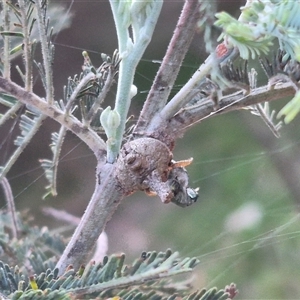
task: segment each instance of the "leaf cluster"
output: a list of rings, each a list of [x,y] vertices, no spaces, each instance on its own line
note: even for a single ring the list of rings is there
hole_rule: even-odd
[[[299,15],[300,11],[299,1],[292,1],[286,0],[280,1],[274,0],[272,1],[259,0],[247,1],[247,4],[241,8],[241,14],[238,20],[224,12],[219,13],[215,15],[218,19],[215,24],[223,29],[223,33],[221,37],[230,45],[238,48],[242,58],[247,59],[251,57],[253,59],[258,55],[267,54],[273,45],[273,41],[277,38],[281,50],[285,50],[288,55],[295,59],[299,59],[299,54],[300,44],[298,39],[300,23]]]
[[[58,270],[55,266],[55,262],[64,248],[65,244],[62,237],[44,228],[33,227],[24,223],[18,218],[18,228],[19,238],[15,239],[10,236],[11,227],[10,216],[2,211],[0,222],[0,289],[3,297],[7,296],[11,299],[72,299],[85,298],[86,294],[90,298],[105,299],[119,295],[120,299],[145,299],[170,300],[182,296],[186,299],[195,300],[205,299],[224,300],[229,298],[230,291],[212,289],[189,294],[190,286],[189,282],[172,282],[169,277],[191,271],[200,262],[195,258],[180,258],[177,252],[168,251],[164,252],[144,252],[131,265],[125,264],[125,254],[106,256],[101,263],[90,262],[86,267],[81,266],[79,270],[74,270],[71,265],[62,275],[58,277]]]

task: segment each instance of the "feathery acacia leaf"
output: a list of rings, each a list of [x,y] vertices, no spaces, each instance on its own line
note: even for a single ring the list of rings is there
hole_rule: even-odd
[[[56,185],[59,159],[62,146],[67,130],[66,128],[62,126],[59,132],[59,133],[54,132],[51,134],[51,138],[52,142],[50,146],[52,153],[53,153],[52,160],[46,159],[41,159],[39,160],[45,172],[45,176],[49,183],[50,184],[45,187],[49,191],[42,197],[45,198],[50,192],[52,196],[56,196],[57,194],[57,183]]]
[[[0,104],[1,104],[5,106],[10,108],[11,107],[17,103],[17,99],[14,97],[5,93],[0,93]]]
[[[293,98],[293,99],[288,102],[279,112],[277,116],[277,118],[279,118],[284,117],[284,122],[287,124],[291,122],[296,116],[300,111],[300,91],[297,91],[297,92]]]
[[[242,58],[247,59],[250,57],[254,58],[258,55],[268,53],[274,39],[278,40],[281,50],[285,50],[289,56],[295,59],[299,56],[300,43],[298,38],[300,31],[300,0],[293,1],[285,0],[281,1],[257,0],[252,1],[248,1],[246,6],[241,8],[242,13],[238,20],[232,17],[228,13],[224,12],[216,14],[217,20],[215,24],[223,29],[223,33],[220,37],[225,39],[226,43],[239,49]]]
[[[190,271],[187,263],[191,259],[180,259],[177,252],[170,255],[170,249],[166,253],[160,252],[161,253],[151,252],[147,253],[147,257],[142,259],[143,263],[137,268],[135,274],[128,274],[126,272],[116,279],[115,271],[120,269],[120,265],[124,271],[124,255],[113,255],[106,259],[106,263],[98,264],[91,263],[81,276],[71,268],[67,270],[62,276],[58,277],[56,268],[52,271],[49,269],[34,277],[29,277],[25,272],[23,275],[19,268],[11,268],[0,261],[0,271],[2,275],[0,282],[3,287],[3,292],[15,299],[40,299],[41,295],[45,299],[75,299],[84,295],[91,294],[94,299],[98,294],[98,299],[106,299],[115,295],[118,299],[150,299],[171,300],[181,295],[183,300],[223,300],[230,299],[228,291],[214,288],[207,291],[203,290],[189,294],[188,290],[178,291],[174,294],[168,295],[168,287],[171,281],[161,280],[161,278],[174,275],[172,271],[172,266],[181,265],[181,269],[179,273]],[[31,260],[31,265],[37,263]],[[174,272],[178,274],[178,270]],[[173,293],[173,289],[169,290]]]
[[[10,30],[6,32],[0,32],[4,35],[7,35],[11,37],[11,51],[10,54],[12,59],[23,53],[21,38],[23,34],[18,28],[22,28],[22,19],[20,10],[19,6],[13,4],[8,1],[6,3],[10,9],[10,13],[9,11],[11,21],[10,24]],[[68,13],[63,6],[57,4],[49,7],[48,11],[48,16],[50,16],[49,23],[49,28],[53,27],[54,33],[56,33],[68,27],[69,27],[72,16],[69,11]],[[31,37],[32,42],[35,40],[39,40],[39,37],[35,19],[34,7],[33,1],[25,1],[27,6],[26,18],[29,25],[28,29]],[[4,40],[0,39],[0,47],[2,50]],[[0,19],[5,20],[4,16],[0,15]]]
[[[46,118],[46,116],[44,115],[36,115],[32,118],[25,114],[21,115],[21,120],[19,124],[21,132],[21,135],[17,136],[17,137],[14,142],[17,147],[16,149],[7,162],[0,170],[1,171],[0,175],[0,179],[6,175],[18,158],[23,151],[37,132],[40,127],[42,123]]]
[[[102,263],[91,262],[82,271],[69,268],[62,275],[58,277],[58,269],[54,269],[55,259],[53,255],[61,253],[64,247],[62,239],[45,228],[41,229],[23,224],[19,218],[18,222],[21,230],[25,234],[18,240],[12,240],[6,231],[11,226],[8,214],[2,213],[0,219],[0,245],[3,254],[0,255],[0,284],[2,293],[14,299],[39,299],[42,295],[44,299],[75,299],[88,294],[95,298],[98,294],[99,299],[104,299],[120,294],[121,299],[130,299],[140,297],[144,298],[150,293],[158,299],[169,299],[174,292],[169,276],[189,272],[200,262],[194,258],[180,258],[177,252],[168,251],[164,252],[143,252],[139,258],[131,265],[125,264],[125,254],[115,255],[104,258]],[[189,285],[173,283],[182,287],[175,295],[188,295]],[[19,266],[10,267],[9,265],[15,265],[17,261]],[[188,299],[202,299],[195,297]],[[29,274],[38,274],[33,277]]]

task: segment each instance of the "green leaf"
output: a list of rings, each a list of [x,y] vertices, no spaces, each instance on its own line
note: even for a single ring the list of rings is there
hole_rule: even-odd
[[[255,0],[247,2],[247,6],[241,8],[242,12],[238,20],[232,17],[228,14],[224,12],[216,14],[217,20],[215,24],[223,29],[223,33],[220,37],[225,39],[228,44],[238,48],[242,58],[247,59],[251,56],[253,58],[262,53],[266,54],[269,50],[273,40],[277,38],[281,50],[285,50],[294,60],[299,56],[298,52],[300,45],[299,35],[300,21],[300,1],[290,1],[286,0],[280,1]]]
[[[293,99],[288,102],[279,112],[277,116],[277,118],[285,117],[284,118],[284,122],[287,124],[291,122],[296,116],[300,111],[300,91],[298,91],[295,95]]]
[[[24,34],[21,32],[4,31],[3,31],[1,32],[0,33],[3,37],[4,36],[19,37],[24,38]]]
[[[14,48],[10,50],[10,55],[12,55],[17,54],[17,53],[22,51],[23,49],[23,44],[20,44],[14,47]]]
[[[51,134],[51,138],[52,142],[51,142],[50,146],[53,156],[52,155],[52,160],[46,159],[40,159],[39,161],[45,172],[45,176],[49,183],[49,184],[50,185],[46,186],[47,192],[43,197],[44,200],[50,193],[53,197],[57,195],[57,189],[56,185],[57,179],[57,175],[59,159],[61,150],[67,130],[66,128],[62,126],[59,132],[60,133],[54,132]]]
[[[184,300],[223,300],[228,299],[228,288],[220,290],[213,289],[190,292],[190,283],[183,278],[176,280],[172,279],[173,275],[189,272],[200,262],[195,258],[181,258],[178,253],[170,250],[163,252],[144,252],[131,264],[125,264],[125,254],[115,254],[104,258],[102,263],[90,262],[86,267],[82,266],[79,271],[70,267],[59,277],[58,270],[55,266],[56,258],[51,257],[55,254],[57,258],[62,252],[65,246],[63,239],[46,228],[32,227],[22,223],[22,219],[18,219],[19,229],[23,234],[19,239],[10,240],[9,234],[4,233],[12,226],[9,214],[0,212],[0,246],[3,250],[0,254],[0,279],[1,293],[11,299],[35,299],[52,300],[61,299],[65,300],[86,297],[90,299],[120,299],[125,300],[133,299],[146,300],[150,299],[165,300],[174,300],[178,297]],[[16,262],[18,262],[18,266],[9,266]],[[28,249],[30,249],[30,254],[28,257]]]
[[[17,103],[19,101],[14,97],[5,93],[0,93],[0,103],[3,105],[7,107],[11,107]]]

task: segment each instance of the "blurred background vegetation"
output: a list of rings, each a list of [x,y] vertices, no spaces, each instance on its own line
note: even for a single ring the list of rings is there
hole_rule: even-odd
[[[200,288],[215,286],[222,287],[234,281],[240,290],[240,299],[297,299],[300,294],[300,258],[300,231],[299,214],[300,192],[300,137],[299,133],[300,117],[281,130],[281,138],[277,139],[259,118],[243,110],[212,118],[194,126],[176,145],[175,160],[194,158],[193,164],[188,168],[191,185],[200,188],[199,201],[191,207],[184,209],[171,205],[163,205],[158,198],[139,193],[125,199],[107,226],[109,241],[109,253],[122,252],[134,257],[144,250],[164,250],[169,247],[186,255],[200,257],[201,263],[194,275],[195,286]],[[23,154],[8,176],[13,189],[17,208],[21,210],[29,210],[34,219],[33,224],[45,225],[57,230],[66,223],[43,216],[41,207],[49,206],[65,210],[77,216],[81,216],[93,191],[95,180],[95,160],[89,149],[72,134],[68,134],[61,157],[59,172],[58,197],[42,200],[46,181],[37,159],[50,157],[49,145],[51,132],[58,129],[58,125],[49,120]],[[62,89],[68,77],[80,73],[83,62],[82,51],[87,50],[95,66],[101,65],[100,52],[111,54],[117,47],[117,39],[108,1],[78,1],[61,2],[73,13],[72,26],[55,36],[56,54],[54,69],[56,99],[62,98]],[[131,113],[137,117],[159,64],[151,61],[162,59],[182,7],[183,1],[166,1],[152,42],[139,66],[135,81],[140,93],[133,99]],[[201,34],[197,34],[178,79],[174,92],[189,78],[206,56]],[[19,129],[11,130],[14,120],[1,129],[0,164],[5,162],[13,149],[12,142]],[[217,10],[225,10],[236,16],[243,1],[227,1],[221,0]],[[34,90],[42,95],[42,88],[38,78]],[[286,102],[282,101],[272,105],[276,110]],[[5,207],[4,196],[0,194],[0,206]],[[114,97],[113,90],[106,104],[110,104]],[[257,65],[257,71],[262,74],[262,69]],[[15,72],[14,80],[20,82]],[[22,64],[21,57],[15,63]]]

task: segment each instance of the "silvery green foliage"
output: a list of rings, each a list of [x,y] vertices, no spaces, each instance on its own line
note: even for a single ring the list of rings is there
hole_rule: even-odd
[[[18,239],[12,238],[12,224],[10,215],[1,210],[0,219],[0,299],[42,299],[46,300],[89,299],[107,299],[111,297],[115,300],[135,299],[139,300],[144,299],[171,300],[180,297],[184,300],[221,300],[232,299],[237,292],[234,283],[221,290],[214,288],[208,290],[204,289],[191,293],[189,281],[174,281],[169,278],[178,274],[184,274],[193,270],[199,263],[199,259],[191,257],[181,258],[177,253],[170,250],[163,252],[144,252],[130,264],[126,263],[125,254],[115,254],[104,257],[103,262],[91,262],[86,266],[82,266],[76,271],[70,265],[60,277],[55,266],[55,262],[63,250],[65,243],[62,237],[44,228],[33,227],[25,223],[18,217],[17,221]]]
[[[274,43],[274,40],[278,39],[280,49],[285,51],[293,59],[299,60],[300,56],[300,41],[298,37],[300,32],[300,1],[280,0],[254,0],[252,1],[247,1],[247,4],[241,8],[241,14],[239,19],[235,19],[227,13],[223,12],[216,14],[217,20],[215,24],[221,27],[223,31],[222,37],[228,45],[239,48],[240,56],[244,59],[254,58],[258,55],[267,54]]]
[[[15,269],[25,274],[38,273],[42,272],[50,268],[55,268],[55,255],[59,255],[64,250],[65,242],[61,236],[55,233],[51,232],[45,227],[41,229],[40,228],[23,223],[19,215],[16,222],[17,228],[18,238],[13,238],[12,235],[13,224],[11,221],[11,215],[1,209],[0,216],[0,260],[5,264],[16,266]],[[3,290],[3,281],[0,280]]]
[[[88,126],[92,127],[99,133],[105,132],[110,142],[113,142],[113,133],[115,132],[115,128],[111,128],[112,124],[110,119],[110,124],[102,124],[100,128],[100,123],[97,117],[101,109],[101,105],[104,100],[107,93],[113,83],[118,70],[119,61],[118,52],[116,51],[111,59],[108,55],[102,55],[103,62],[100,67],[96,68],[93,65],[87,53],[83,52],[84,63],[83,68],[83,72],[73,77],[69,77],[66,86],[64,86],[64,97],[59,102],[55,102],[56,106],[70,114],[79,111],[81,121]],[[46,186],[47,192],[44,196],[44,198],[51,194],[53,196],[57,195],[56,185],[57,175],[57,171],[61,149],[67,130],[63,125],[58,132],[53,132],[51,136],[51,142],[50,146],[52,153],[52,159],[40,159],[41,165],[45,171],[45,175],[49,184]],[[119,115],[114,111],[115,119]],[[104,111],[108,111],[107,107]]]
[[[52,34],[54,35],[67,28],[71,25],[72,14],[68,11],[63,6],[56,2],[54,5],[49,5],[47,12],[49,19],[49,28],[52,28]],[[10,23],[10,29],[6,34],[10,34],[11,40],[11,60],[17,56],[22,54],[22,32],[15,24],[20,23],[20,16],[17,12],[17,8],[11,4]],[[31,35],[32,41],[36,40],[39,41],[39,33],[37,27],[32,25],[36,22],[32,20],[34,16],[32,13],[33,5],[28,4],[30,8],[28,11],[29,22],[31,31]],[[0,30],[3,34],[4,11],[2,10],[0,13],[0,19],[1,21]],[[0,38],[0,49],[2,49],[4,45],[4,40]]]
[[[275,84],[280,81],[290,81],[295,90],[295,96],[277,113],[277,118],[282,118],[286,124],[291,122],[296,116],[300,110],[300,97],[298,83],[300,79],[300,64],[298,60],[290,58],[292,56],[287,56],[287,52],[279,50],[272,55],[271,59],[266,58],[264,59],[261,58],[260,61],[262,67],[269,80],[269,85]]]
[[[241,8],[241,14],[238,20],[234,18],[225,12],[215,14],[218,19],[215,24],[221,27],[223,31],[221,37],[229,47],[234,47],[238,48],[240,55],[243,59],[255,58],[260,55],[269,53],[271,48],[274,47],[274,42],[278,41],[280,50],[286,52],[282,60],[285,66],[287,61],[290,63],[295,64],[300,61],[300,41],[299,37],[300,31],[300,1],[278,0],[254,0],[247,2],[245,6]],[[278,114],[278,118],[284,117],[284,122],[288,123],[293,120],[300,110],[300,96],[297,85],[295,85],[295,95],[292,99]]]

